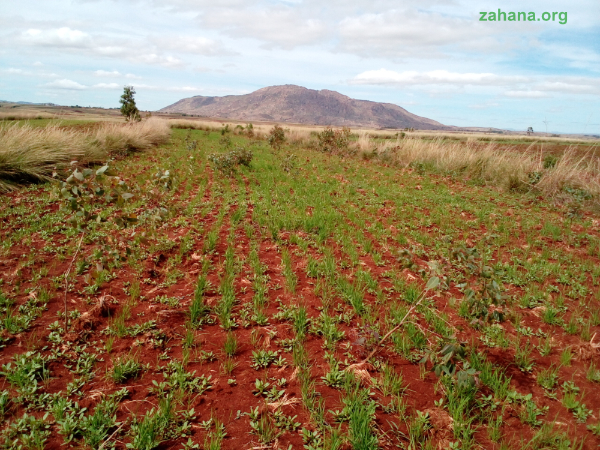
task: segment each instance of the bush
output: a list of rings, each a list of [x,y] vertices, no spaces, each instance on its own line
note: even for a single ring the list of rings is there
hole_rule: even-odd
[[[236,171],[238,166],[243,165],[249,168],[253,157],[252,151],[241,147],[236,148],[238,149],[222,154],[212,154],[208,156],[209,161],[214,165],[217,170],[228,176],[232,176]]]
[[[322,132],[317,134],[319,150],[328,153],[339,153],[348,151],[350,140],[351,130],[346,127],[334,130],[330,127],[326,127]]]
[[[269,132],[268,138],[268,142],[271,147],[275,150],[280,150],[282,145],[285,143],[286,139],[284,130],[279,125],[275,125]]]

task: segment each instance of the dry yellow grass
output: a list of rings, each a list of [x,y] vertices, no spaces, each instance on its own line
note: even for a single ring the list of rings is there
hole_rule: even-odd
[[[355,147],[364,157],[373,157],[405,168],[419,163],[439,172],[461,174],[484,181],[490,184],[508,189],[535,189],[547,195],[554,196],[562,192],[565,187],[581,189],[596,197],[600,195],[600,160],[594,156],[598,147],[593,147],[584,155],[579,154],[574,147],[569,147],[557,161],[553,167],[546,167],[542,153],[536,149],[535,143],[531,144],[526,151],[512,150],[493,142],[483,144],[474,140],[460,141],[448,141],[441,137],[426,140],[418,137],[406,137],[402,139],[381,141],[372,139],[368,133],[360,133]]]
[[[167,141],[171,131],[165,120],[151,119],[146,121],[127,125],[108,123],[92,131],[84,131],[60,127],[56,125],[36,128],[28,125],[11,124],[0,126],[0,191],[9,191],[21,182],[48,180],[56,169],[74,160],[84,163],[102,162],[112,153],[140,150],[144,150]]]
[[[54,114],[42,112],[24,112],[20,111],[18,112],[0,112],[0,121],[23,120],[46,119],[52,119],[60,117]]]
[[[153,146],[167,142],[170,136],[170,128],[166,120],[156,118],[150,118],[141,122],[129,124],[107,123],[102,126],[93,132],[91,142],[101,148],[107,153],[132,150],[144,150]]]

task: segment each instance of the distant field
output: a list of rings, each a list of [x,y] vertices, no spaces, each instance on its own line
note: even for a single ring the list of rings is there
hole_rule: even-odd
[[[110,137],[126,133],[122,124],[87,124],[70,116],[53,123],[59,137],[68,132],[88,145],[102,129],[104,158],[69,163],[67,155],[53,174],[31,181],[14,173],[0,203],[0,400],[1,448],[368,449],[592,449],[600,446],[600,231],[597,146],[589,141],[458,135],[361,130],[346,135],[340,130],[291,126],[279,141],[271,124],[237,125],[172,117],[170,139],[166,123],[139,149]],[[8,127],[29,124],[10,120],[0,123],[0,138],[6,139]],[[103,118],[119,121],[114,111]]]

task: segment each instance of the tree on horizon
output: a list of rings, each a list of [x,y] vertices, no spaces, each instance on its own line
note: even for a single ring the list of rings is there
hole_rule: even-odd
[[[141,121],[140,113],[136,105],[135,101],[134,96],[136,92],[133,86],[124,86],[124,92],[121,97],[120,102],[122,106],[120,110],[122,114],[127,122],[132,121]]]

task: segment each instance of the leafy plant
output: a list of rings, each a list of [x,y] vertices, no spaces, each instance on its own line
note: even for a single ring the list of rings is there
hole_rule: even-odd
[[[464,246],[460,246],[452,250],[452,257],[456,260],[458,264],[464,267],[474,275],[478,277],[477,283],[471,287],[466,287],[464,291],[465,295],[460,311],[463,316],[471,319],[471,324],[477,326],[482,326],[485,322],[500,321],[504,321],[504,313],[505,297],[503,294],[503,290],[498,280],[499,272],[481,261],[476,248],[468,248]]]
[[[46,358],[35,352],[26,352],[26,353],[13,356],[13,361],[3,365],[0,374],[5,377],[8,382],[14,386],[19,394],[21,401],[27,399],[31,401],[35,400],[34,395],[38,388],[38,382],[48,379],[50,373],[46,363]]]
[[[113,203],[117,206],[123,206],[125,202],[133,197],[124,181],[111,170],[108,164],[95,171],[86,167],[81,171],[76,167],[65,181],[59,183],[60,194],[66,201],[66,206],[73,214],[68,221],[75,227],[82,228],[92,221],[100,222],[108,220],[96,211],[99,205],[106,207]],[[137,216],[129,214],[114,214],[113,219],[118,226],[124,227],[137,222]]]
[[[45,447],[45,443],[50,435],[50,423],[47,419],[49,414],[45,413],[41,419],[36,418],[35,416],[24,413],[21,417],[9,424],[2,432],[4,439],[6,448],[18,450],[22,449],[43,450]]]
[[[252,361],[251,366],[256,370],[263,368],[267,368],[271,364],[276,361],[278,355],[278,351],[271,351],[263,349],[261,349],[252,352]]]

